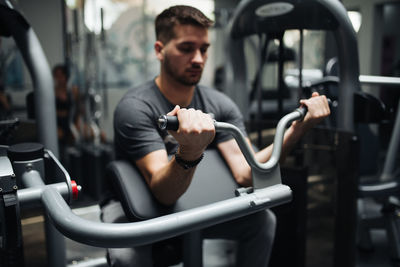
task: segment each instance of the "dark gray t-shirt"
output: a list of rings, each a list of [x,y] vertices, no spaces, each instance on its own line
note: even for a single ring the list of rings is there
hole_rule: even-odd
[[[162,149],[166,149],[168,154],[174,153],[178,147],[175,139],[165,130],[160,130],[157,125],[157,121],[158,117],[171,111],[174,107],[161,93],[154,80],[150,81],[131,90],[125,95],[119,103],[114,114],[114,140],[116,151],[116,155],[118,159],[128,159],[135,161],[141,158],[151,152]],[[245,134],[245,128],[242,115],[236,105],[225,95],[215,90],[202,86],[197,86],[191,104],[186,108],[193,108],[208,113],[214,114],[216,120],[231,123],[238,127]],[[231,139],[231,135],[227,133],[217,133],[214,140],[209,146],[214,146],[219,143]]]

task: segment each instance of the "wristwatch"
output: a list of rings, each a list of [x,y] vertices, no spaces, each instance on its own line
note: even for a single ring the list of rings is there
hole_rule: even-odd
[[[197,159],[193,161],[188,161],[181,158],[179,154],[175,154],[175,161],[182,167],[186,170],[194,167],[198,165],[203,158],[204,157],[204,153],[202,153],[200,157]]]

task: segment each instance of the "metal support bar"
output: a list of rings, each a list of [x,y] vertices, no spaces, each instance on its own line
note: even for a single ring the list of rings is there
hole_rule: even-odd
[[[299,63],[298,69],[299,67],[299,85],[298,96],[298,100],[300,100],[303,96],[303,67],[304,43],[304,31],[305,30],[301,29],[299,31],[300,36],[299,43],[299,60],[298,65]]]
[[[17,191],[19,201],[21,208],[29,208],[38,207],[42,205],[41,200],[41,196],[43,192],[46,188],[51,187],[58,191],[67,203],[69,202],[69,198],[70,196],[68,187],[66,183],[61,182],[59,183],[42,186],[38,186],[31,188],[22,189]]]
[[[382,173],[380,178],[382,182],[386,182],[394,178],[393,176],[394,176],[395,169],[398,165],[398,162],[396,165],[397,156],[400,152],[400,101],[399,99],[399,104],[397,110],[396,118],[394,126],[392,132],[384,165]]]
[[[380,85],[391,86],[397,87],[400,86],[400,78],[396,77],[378,76],[365,75],[361,75],[360,74],[359,79],[360,84]],[[303,81],[301,84],[305,87],[316,87],[321,85],[325,85],[334,84],[336,85],[340,83],[340,81],[339,77],[335,76],[326,76],[316,81]]]
[[[203,265],[202,261],[203,251],[202,247],[203,241],[201,231],[193,231],[188,233],[183,236],[183,241],[184,247],[183,249],[184,253],[184,257],[183,261],[184,263],[184,267],[202,267]]]
[[[32,187],[30,188],[45,186],[44,182],[43,181],[39,172],[35,170],[31,170],[23,173],[21,177],[23,183],[25,187]]]
[[[362,84],[381,85],[385,85],[400,86],[400,78],[396,77],[379,76],[365,75],[360,75],[359,78],[360,83]]]
[[[278,109],[277,113],[280,118],[283,114],[283,101],[284,95],[283,97],[284,85],[284,80],[283,76],[284,70],[284,44],[283,37],[284,33],[282,33],[279,37],[279,46],[278,51],[279,49],[278,66],[278,100],[277,98],[278,105]]]
[[[358,138],[354,134],[346,132],[338,132],[337,135],[338,146],[336,152],[337,179],[336,186],[337,198],[335,208],[334,262],[333,266],[338,267],[354,267],[356,260],[356,236],[357,214],[357,190],[359,182],[358,176],[359,148]]]
[[[259,50],[258,55],[259,53],[258,70],[255,79],[255,86],[257,101],[257,111],[256,118],[259,123],[257,127],[257,146],[260,147],[262,146],[262,128],[261,124],[262,116],[262,88],[263,86],[262,81],[264,65],[266,61],[267,57],[267,52],[269,43],[269,39],[267,35],[260,34],[259,37]]]
[[[255,190],[254,193],[237,197],[196,208],[140,222],[128,223],[105,223],[90,221],[81,218],[74,214],[58,192],[53,188],[46,188],[42,195],[42,201],[50,217],[57,229],[67,237],[79,242],[93,246],[110,248],[139,246],[152,243],[182,234],[241,217],[268,208],[289,202],[292,197],[291,189],[287,186],[280,184],[266,188]]]

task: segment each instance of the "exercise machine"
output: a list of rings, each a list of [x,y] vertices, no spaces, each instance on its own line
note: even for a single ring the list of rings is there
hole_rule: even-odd
[[[4,204],[0,207],[2,211],[9,207],[10,195],[13,195],[12,202],[17,207],[30,207],[40,205],[44,207],[51,221],[59,231],[69,238],[85,244],[101,247],[127,247],[143,245],[193,231],[253,213],[268,208],[286,203],[291,200],[292,193],[289,187],[281,184],[279,161],[285,129],[294,120],[302,119],[306,112],[306,108],[301,108],[283,117],[277,127],[272,155],[269,161],[265,163],[258,163],[254,157],[252,151],[240,130],[231,124],[220,122],[215,122],[216,130],[229,132],[234,136],[252,170],[253,188],[237,188],[234,194],[226,199],[226,190],[222,188],[222,193],[216,191],[216,197],[224,197],[208,204],[209,198],[200,198],[201,203],[188,207],[190,197],[182,200],[175,205],[176,210],[144,221],[130,223],[110,224],[85,220],[79,217],[72,212],[68,205],[72,199],[76,197],[80,189],[70,178],[68,174],[52,153],[40,144],[32,143],[24,143],[2,148],[7,151],[7,155],[1,157],[2,174],[0,178],[2,189],[1,194]],[[15,222],[19,225],[18,208],[12,215],[2,212],[2,229],[7,231],[2,231],[7,238],[5,248],[12,245],[16,238],[21,242],[20,235],[11,235],[16,231],[11,231],[8,222]],[[170,118],[164,116],[159,119],[160,126],[172,129],[176,123],[171,122],[176,117]],[[47,180],[64,180],[58,183],[44,184]],[[141,209],[147,206],[146,199],[140,204],[135,203]],[[233,179],[228,171],[229,177],[219,177],[219,179]],[[12,260],[10,257],[10,266],[16,266]],[[19,189],[18,182],[26,188]],[[157,204],[150,211],[157,211]],[[143,182],[141,177],[135,177]],[[150,200],[151,205],[155,200]],[[139,190],[136,186],[133,190]]]
[[[73,213],[68,205],[79,190],[78,186],[71,181],[68,174],[58,160],[58,152],[53,83],[49,66],[37,38],[29,24],[10,1],[2,0],[0,4],[0,34],[14,37],[32,77],[35,92],[34,97],[40,144],[25,143],[2,148],[1,161],[1,227],[2,263],[12,266],[20,266],[23,262],[21,248],[22,244],[19,215],[19,209],[42,205],[46,211],[46,233],[48,265],[57,267],[66,265],[64,237],[59,232],[79,242],[100,247],[114,247],[135,246],[149,243],[249,214],[267,208],[285,203],[291,200],[291,191],[289,187],[281,184],[277,160],[280,152],[277,144],[272,160],[263,165],[258,165],[250,154],[248,158],[253,166],[256,187],[252,190],[248,189],[238,190],[238,196],[195,208],[139,222],[123,224],[108,224],[84,220]],[[285,119],[287,123],[302,116],[298,111]],[[228,125],[224,125],[228,131],[235,132]],[[277,135],[278,143],[284,137]],[[237,133],[235,138],[243,138]],[[241,143],[246,145],[244,138]],[[285,123],[280,128],[284,129]]]

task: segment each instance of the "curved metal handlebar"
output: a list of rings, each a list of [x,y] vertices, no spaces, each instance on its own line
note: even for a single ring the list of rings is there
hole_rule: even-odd
[[[307,111],[305,107],[301,107],[283,117],[279,122],[276,129],[276,133],[274,139],[274,144],[272,153],[270,158],[267,162],[263,163],[258,162],[255,158],[249,145],[244,136],[239,129],[235,126],[231,124],[222,122],[215,122],[215,126],[217,131],[222,131],[231,133],[234,137],[243,153],[248,163],[251,167],[256,169],[262,172],[268,172],[278,164],[281,155],[284,133],[288,125],[292,122],[296,120],[302,120],[304,117]]]
[[[281,155],[284,133],[288,125],[295,120],[302,120],[305,116],[307,112],[307,108],[303,106],[284,116],[278,123],[274,140],[273,150],[270,158],[267,162],[263,163],[258,162],[255,158],[251,148],[245,137],[239,128],[231,124],[223,122],[214,121],[214,125],[217,132],[229,132],[234,137],[240,148],[246,160],[251,167],[252,171],[254,188],[261,188],[275,184],[280,183],[280,178],[273,181],[271,181],[272,177],[281,176],[279,175],[272,175],[269,180],[265,175],[276,170]],[[176,116],[161,115],[158,120],[159,129],[178,130],[179,126],[179,122]]]

